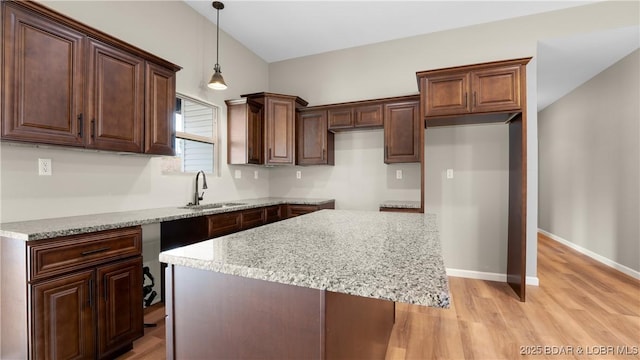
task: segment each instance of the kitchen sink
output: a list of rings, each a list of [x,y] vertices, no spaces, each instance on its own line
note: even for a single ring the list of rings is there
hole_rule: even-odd
[[[179,207],[180,209],[201,210],[213,209],[224,208],[239,206],[246,205],[246,203],[241,203],[228,202],[224,203],[216,203],[197,205],[189,205],[181,207]]]

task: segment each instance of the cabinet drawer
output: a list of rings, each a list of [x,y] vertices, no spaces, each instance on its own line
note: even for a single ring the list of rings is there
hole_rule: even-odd
[[[43,242],[37,242],[32,245],[27,245],[30,257],[30,281],[37,280],[50,276],[68,272],[84,267],[99,264],[119,258],[141,255],[141,228],[136,226],[131,228],[119,229],[59,238]]]
[[[216,237],[236,232],[241,230],[242,218],[241,212],[238,211],[208,216],[208,230],[209,237]]]
[[[314,205],[288,205],[288,217],[294,217],[310,213],[319,210],[319,207]]]
[[[242,230],[247,229],[263,225],[265,222],[265,208],[260,208],[258,209],[254,209],[246,210],[242,212]]]

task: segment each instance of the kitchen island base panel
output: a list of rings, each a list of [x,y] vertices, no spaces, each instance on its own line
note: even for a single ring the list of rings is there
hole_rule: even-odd
[[[384,359],[395,316],[395,302],[374,299],[247,278],[169,264],[166,270],[167,294],[167,359],[198,358],[250,358],[273,359],[293,358],[316,359],[342,359],[353,358]]]

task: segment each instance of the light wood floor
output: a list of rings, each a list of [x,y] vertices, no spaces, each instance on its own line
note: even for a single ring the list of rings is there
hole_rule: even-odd
[[[529,359],[640,359],[640,282],[597,262],[539,234],[538,251],[538,272],[540,287],[527,286],[527,303],[521,303],[505,283],[450,277],[449,282],[452,299],[451,309],[438,309],[402,304],[397,304],[396,323],[390,339],[387,355],[387,360],[414,359],[514,359],[522,357],[520,351],[529,351]],[[159,327],[145,329],[145,336],[134,343],[134,349],[120,359],[165,359],[164,324],[164,307],[158,307],[145,315],[146,322],[158,322]],[[618,355],[617,351],[626,349],[627,356]],[[583,352],[577,355],[579,345]]]

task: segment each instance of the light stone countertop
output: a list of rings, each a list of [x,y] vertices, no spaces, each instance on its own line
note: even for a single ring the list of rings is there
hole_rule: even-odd
[[[420,201],[402,201],[388,200],[381,203],[379,207],[392,208],[398,208],[415,209],[419,209],[420,207]]]
[[[386,300],[443,308],[449,307],[450,297],[435,215],[368,211],[323,210],[313,213],[160,253],[161,262],[249,278]]]
[[[334,201],[333,199],[294,198],[259,198],[228,201],[224,202],[244,203],[243,205],[230,207],[200,210],[182,209],[178,206],[174,207],[158,208],[86,215],[45,219],[6,223],[0,224],[0,236],[18,239],[26,241],[32,241],[93,232],[161,222],[241,210],[259,207],[283,204],[310,205],[319,205]]]

